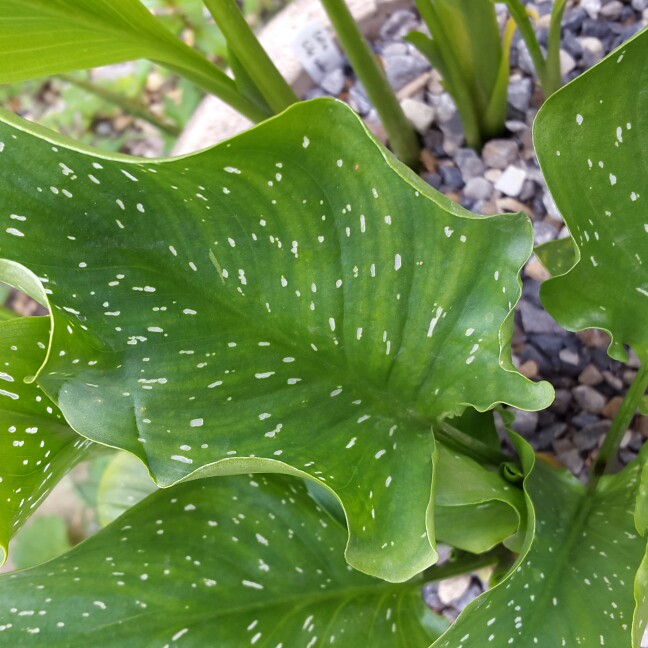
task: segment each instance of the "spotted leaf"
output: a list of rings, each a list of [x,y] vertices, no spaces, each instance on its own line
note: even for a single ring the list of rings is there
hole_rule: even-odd
[[[578,330],[594,327],[608,331],[613,339],[609,352],[616,359],[623,360],[627,358],[623,345],[630,345],[644,361],[648,358],[648,329],[644,324],[648,318],[648,160],[646,153],[646,134],[648,130],[648,69],[645,64],[648,57],[648,32],[644,30],[597,65],[550,97],[539,113],[534,128],[534,138],[540,164],[553,197],[569,228],[577,248],[577,263],[569,272],[548,281],[542,286],[541,298],[548,311],[568,330]]]
[[[282,476],[234,477],[194,481],[155,493],[71,552],[42,566],[0,577],[0,646],[58,646],[95,645],[120,647],[128,645],[239,647],[245,645],[298,647],[332,645],[425,648],[448,624],[424,606],[419,579],[395,586],[350,569],[343,559],[346,532],[315,504],[300,481]]]
[[[49,322],[47,317],[16,318],[0,324],[0,564],[6,560],[9,540],[34,511],[57,482],[84,454],[90,443],[69,428],[58,409],[34,382],[26,383],[24,379],[33,377],[45,358],[49,333]]]
[[[638,646],[645,619],[633,626],[635,603],[633,588],[646,548],[646,541],[636,532],[633,512],[641,468],[640,462],[636,462],[617,475],[603,477],[593,493],[564,469],[555,469],[535,457],[530,447],[519,436],[516,440],[526,474],[525,487],[528,499],[529,522],[526,546],[513,570],[503,581],[470,604],[444,636],[435,642],[432,648],[508,648],[512,646],[540,646],[544,648],[583,646]]]
[[[256,471],[289,472],[321,481],[339,497],[349,521],[348,561],[360,570],[392,580],[405,580],[435,561],[431,506],[435,421],[470,404],[482,411],[503,400],[524,408],[542,408],[552,399],[551,386],[531,383],[511,368],[507,322],[520,292],[518,272],[531,250],[531,226],[522,214],[477,219],[426,186],[374,143],[355,114],[339,102],[323,100],[299,105],[224,144],[187,158],[154,161],[99,156],[35,134],[35,127],[7,114],[1,127],[0,255],[31,269],[44,283],[54,319],[51,350],[38,379],[75,429],[91,439],[128,450],[144,461],[161,486],[190,477]]]

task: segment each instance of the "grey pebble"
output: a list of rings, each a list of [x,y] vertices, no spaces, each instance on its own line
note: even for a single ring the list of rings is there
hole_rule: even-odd
[[[545,190],[543,196],[542,201],[546,209],[548,215],[555,220],[562,222],[563,220],[561,215],[557,208],[555,203],[548,190]]]
[[[564,435],[568,427],[566,423],[554,423],[539,430],[531,440],[535,448],[542,450],[548,449],[552,446],[553,442]]]
[[[463,193],[466,197],[472,200],[487,200],[492,196],[494,188],[491,182],[481,177],[473,177],[466,182]]]
[[[364,115],[368,114],[372,107],[364,88],[360,82],[355,82],[349,91],[349,103],[359,114]]]
[[[555,389],[555,397],[554,401],[550,407],[554,411],[558,412],[560,414],[565,414],[568,410],[572,402],[572,395],[570,391],[566,389]]]
[[[486,143],[482,152],[482,158],[485,164],[488,168],[505,169],[517,159],[518,155],[518,146],[516,142],[511,140],[495,139]]]
[[[600,61],[604,55],[604,47],[600,39],[593,37],[584,37],[579,40],[583,49],[582,60],[583,66],[587,68],[591,67]]]
[[[536,431],[538,423],[538,412],[530,412],[513,408],[510,409],[515,415],[515,419],[511,427],[513,430],[526,437],[531,435]]]
[[[562,26],[564,31],[574,33],[580,30],[587,15],[587,12],[580,6],[566,10],[563,17]]]
[[[420,29],[420,22],[417,16],[411,11],[404,9],[400,9],[392,13],[382,25],[379,32],[380,39],[385,41],[402,39],[407,34],[414,29]]]
[[[437,117],[437,121],[440,123],[444,123],[450,121],[457,113],[456,105],[449,93],[445,92],[437,95],[431,94],[429,96],[429,101],[435,109]]]
[[[398,90],[421,75],[430,68],[429,63],[421,56],[415,56],[409,55],[396,55],[383,58],[383,62],[385,73],[390,84],[395,90]]]
[[[519,39],[516,46],[517,52],[517,67],[529,76],[535,78],[536,74],[532,59],[529,53],[528,49],[524,40]],[[543,47],[543,55],[545,53]]]
[[[344,70],[341,68],[336,68],[324,76],[319,83],[320,87],[332,96],[338,96],[342,91],[346,81],[346,76]]]
[[[618,20],[621,16],[623,12],[624,7],[623,3],[618,0],[612,0],[602,6],[599,13],[600,16],[609,20]]]
[[[612,388],[617,391],[621,391],[624,385],[623,380],[615,375],[609,371],[603,371],[602,374],[605,381]]]
[[[642,12],[648,9],[648,0],[632,0],[631,6],[635,11]]]
[[[595,37],[601,39],[605,39],[611,32],[609,24],[607,22],[595,20],[590,18],[586,18],[583,23],[582,28],[582,35]]]
[[[559,453],[558,458],[562,464],[570,470],[574,474],[578,476],[584,467],[584,461],[579,452],[576,448],[572,448],[572,449]]]
[[[535,334],[528,336],[533,345],[548,356],[553,357],[557,356],[559,352],[564,346],[564,337],[560,334]]]
[[[533,89],[533,83],[531,79],[527,77],[523,77],[511,82],[508,87],[507,94],[507,101],[512,107],[524,113],[529,108]]]
[[[544,221],[535,221],[533,224],[535,245],[539,245],[546,243],[555,239],[557,235],[557,229],[552,225]]]
[[[467,182],[473,178],[477,178],[483,175],[485,169],[484,164],[478,154],[473,149],[465,148],[460,148],[455,155],[455,163],[460,170],[465,181]]]
[[[575,350],[567,348],[563,348],[559,353],[559,358],[563,363],[574,366],[579,366],[582,361],[579,354]]]
[[[523,327],[526,333],[551,334],[559,334],[564,331],[547,312],[539,308],[532,305],[526,301],[520,301],[520,310]]]
[[[577,385],[572,391],[575,399],[582,409],[586,412],[597,414],[602,411],[606,404],[606,400],[604,396],[591,386],[587,385]]]
[[[587,13],[591,19],[596,19],[601,9],[602,4],[600,0],[581,0],[580,5]]]
[[[600,422],[600,417],[593,414],[581,413],[572,417],[571,422],[572,425],[580,429],[585,427]]]
[[[442,180],[443,185],[451,189],[458,190],[464,186],[464,181],[461,173],[459,169],[453,165],[439,165],[438,170]]]

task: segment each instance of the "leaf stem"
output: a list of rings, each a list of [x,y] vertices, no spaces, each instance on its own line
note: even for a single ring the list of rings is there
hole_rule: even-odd
[[[423,582],[433,582],[443,580],[477,570],[481,568],[499,563],[502,559],[512,554],[500,544],[489,551],[481,554],[474,554],[467,552],[458,552],[456,556],[451,558],[445,563],[441,565],[433,565],[422,572]]]
[[[204,2],[227,41],[228,46],[234,54],[260,93],[274,112],[279,113],[299,100],[290,86],[283,77],[261,45],[236,4],[235,0],[204,0]]]
[[[602,475],[609,471],[612,463],[616,457],[617,451],[623,437],[648,388],[648,367],[642,365],[628,390],[605,438],[593,467],[589,487],[590,492],[594,490]]]
[[[545,71],[545,77],[541,84],[546,98],[547,98],[561,87],[560,51],[561,29],[562,18],[566,7],[566,0],[556,0],[553,7],[550,20]]]
[[[415,170],[418,166],[420,149],[417,138],[383,72],[380,68],[374,55],[358,28],[344,0],[322,0],[322,4],[329,17],[339,40],[346,53],[353,68],[366,90],[370,100],[377,110],[388,136],[391,148],[400,160]]]
[[[489,446],[454,427],[445,421],[436,424],[433,429],[436,438],[481,463],[491,464],[498,467],[503,463],[508,462],[512,459],[500,451]]]

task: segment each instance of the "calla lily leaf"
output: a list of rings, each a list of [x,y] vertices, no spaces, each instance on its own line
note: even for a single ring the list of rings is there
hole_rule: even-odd
[[[85,456],[91,443],[71,430],[59,410],[34,382],[25,382],[36,374],[45,357],[49,335],[49,319],[45,317],[16,318],[0,324],[0,564],[6,561],[9,541],[57,483],[75,463]]]
[[[611,356],[622,361],[628,359],[623,345],[630,345],[644,362],[648,359],[648,328],[644,325],[648,318],[648,224],[646,216],[648,196],[648,159],[646,155],[646,133],[648,129],[648,95],[644,90],[648,85],[648,31],[644,30],[594,67],[550,97],[538,114],[534,128],[534,137],[538,158],[550,191],[569,228],[577,249],[577,263],[570,271],[545,282],[541,290],[542,303],[562,326],[573,331],[588,328],[600,328],[609,332],[613,340],[609,350]]]
[[[0,256],[31,269],[44,284],[54,321],[50,352],[37,378],[76,430],[94,440],[138,455],[161,486],[200,476],[249,472],[285,472],[318,480],[338,496],[349,522],[348,560],[357,569],[395,581],[406,580],[436,560],[431,508],[435,422],[470,405],[483,411],[502,401],[531,410],[548,405],[554,392],[547,383],[531,383],[512,368],[507,323],[521,291],[517,273],[531,252],[531,225],[521,214],[478,219],[429,188],[371,139],[356,114],[339,102],[323,100],[296,105],[278,117],[210,150],[175,160],[139,160],[90,154],[6,114],[0,128],[0,172],[6,183],[0,195]]]
[[[66,555],[35,568],[0,577],[0,646],[47,646],[100,645],[105,648],[132,645],[211,645],[238,648],[242,645],[285,646],[329,645],[424,648],[447,627],[447,621],[427,609],[420,594],[421,580],[393,585],[350,569],[343,559],[346,532],[313,502],[301,481],[281,476],[240,476],[192,481],[155,493]]]
[[[515,439],[526,474],[524,485],[528,500],[529,519],[526,546],[508,576],[469,605],[445,635],[433,644],[434,648],[469,648],[523,646],[638,646],[645,621],[633,620],[636,605],[632,584],[639,575],[647,541],[636,532],[633,513],[642,465],[638,460],[617,475],[603,477],[593,493],[564,469],[555,469],[534,456],[531,447],[519,437]]]

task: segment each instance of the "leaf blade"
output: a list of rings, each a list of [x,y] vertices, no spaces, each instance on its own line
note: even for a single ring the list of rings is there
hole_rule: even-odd
[[[461,411],[466,403],[484,411],[503,399],[519,407],[540,408],[552,399],[548,384],[533,384],[511,368],[510,335],[503,326],[520,294],[518,272],[531,250],[531,226],[521,214],[479,220],[427,188],[383,152],[348,108],[337,102],[318,101],[298,106],[221,146],[179,160],[127,162],[85,155],[20,133],[20,148],[9,140],[19,134],[5,126],[1,136],[9,142],[0,158],[15,188],[4,196],[5,206],[26,214],[23,237],[0,231],[0,253],[33,269],[46,283],[55,323],[49,358],[38,377],[76,429],[95,440],[139,455],[163,486],[191,477],[263,470],[308,476],[329,486],[343,503],[350,525],[349,558],[356,567],[392,580],[406,580],[437,558],[429,532],[434,443],[431,428],[436,418]],[[66,233],[52,246],[52,212],[64,204]],[[400,508],[387,503],[395,490],[409,493],[411,507]],[[32,185],[53,187],[60,193],[33,196]],[[31,159],[49,158],[35,169]]]
[[[95,640],[106,646],[149,643],[152,639],[161,644],[182,639],[196,645],[215,642],[220,646],[240,646],[242,642],[294,646],[341,640],[388,648],[403,645],[426,647],[444,623],[425,608],[417,583],[390,585],[348,569],[342,557],[346,533],[311,501],[303,485],[294,479],[275,476],[239,477],[193,481],[156,493],[65,556],[40,567],[0,577],[0,606],[5,624],[1,626],[0,644],[28,639],[33,646]],[[19,613],[28,607],[47,607],[47,615],[35,619]]]
[[[648,53],[648,34],[644,30],[586,73],[552,96],[539,113],[534,128],[534,138],[541,167],[553,196],[569,227],[579,252],[576,265],[566,274],[548,281],[541,287],[541,298],[548,311],[568,330],[600,328],[610,333],[613,341],[608,352],[613,357],[623,361],[627,357],[622,345],[629,344],[645,362],[648,355],[648,339],[645,328],[637,325],[648,317],[648,275],[642,263],[648,251],[644,201],[648,195],[646,181],[648,166],[643,135],[648,127],[646,94],[636,88],[645,88],[648,83],[644,62]]]
[[[447,633],[434,643],[434,648],[448,648],[460,643],[466,648],[483,646],[485,636],[492,648],[506,648],[510,645],[569,645],[575,642],[584,645],[630,645],[635,601],[630,583],[635,579],[646,550],[646,542],[635,533],[633,510],[642,465],[637,460],[618,475],[604,477],[594,493],[587,493],[582,484],[564,470],[555,470],[534,456],[530,446],[516,436],[526,474],[525,487],[529,500],[529,529],[525,549],[505,579],[470,604]]]
[[[49,333],[49,317],[29,317],[0,322],[0,350],[3,361],[0,373],[0,447],[2,462],[0,470],[0,564],[5,562],[8,552],[9,541],[60,479],[85,455],[90,443],[70,429],[60,412],[35,383],[25,383],[26,378],[33,377],[44,360]]]

